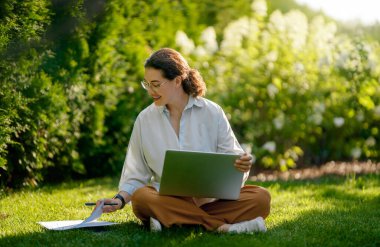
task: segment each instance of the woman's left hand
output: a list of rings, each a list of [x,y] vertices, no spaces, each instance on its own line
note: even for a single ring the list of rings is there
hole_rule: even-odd
[[[235,166],[238,170],[242,172],[246,172],[250,171],[250,170],[252,166],[252,155],[245,153],[240,157],[240,158],[235,161]]]

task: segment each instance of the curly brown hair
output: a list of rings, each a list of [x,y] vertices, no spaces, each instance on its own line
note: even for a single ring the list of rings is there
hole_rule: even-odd
[[[200,96],[204,96],[206,92],[206,85],[201,75],[196,69],[192,69],[184,58],[180,53],[173,49],[169,48],[162,48],[153,53],[146,61],[144,65],[145,68],[152,68],[161,70],[165,78],[172,80],[178,76],[180,76],[182,80],[182,86],[184,90],[188,95],[192,95],[194,97]]]

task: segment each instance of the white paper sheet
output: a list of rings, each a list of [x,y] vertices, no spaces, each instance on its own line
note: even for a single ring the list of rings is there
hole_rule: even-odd
[[[97,220],[102,214],[102,208],[104,204],[104,202],[102,202],[93,212],[88,218],[82,221],[83,220],[73,220],[57,221],[37,222],[41,225],[50,230],[66,230],[79,228],[90,227],[107,226],[117,224],[117,223],[98,221]]]

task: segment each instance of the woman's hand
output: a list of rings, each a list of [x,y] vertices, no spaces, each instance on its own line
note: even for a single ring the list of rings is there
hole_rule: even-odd
[[[252,166],[252,155],[245,153],[240,157],[240,158],[235,161],[235,167],[240,171],[245,173],[246,172],[250,171],[250,170]]]
[[[122,204],[121,200],[117,198],[112,198],[114,199],[103,199],[99,200],[96,202],[96,206],[94,210],[100,205],[103,200],[105,204],[106,203],[115,203],[118,205],[104,205],[102,209],[103,213],[110,213],[118,210],[121,209],[122,205]],[[131,197],[127,192],[123,191],[119,191],[118,194],[124,198],[124,202],[128,204],[131,199]]]
[[[110,213],[116,211],[121,208],[122,203],[121,202],[119,199],[101,199],[96,202],[96,208],[95,206],[94,210],[100,205],[103,200],[105,204],[106,203],[115,203],[118,205],[104,205],[102,209],[103,213]]]

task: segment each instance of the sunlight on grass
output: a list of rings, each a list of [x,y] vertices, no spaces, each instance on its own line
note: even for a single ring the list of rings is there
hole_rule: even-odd
[[[66,239],[58,244],[64,246],[85,246],[89,244],[108,245],[121,245],[124,241],[133,246],[149,245],[190,246],[213,246],[217,245],[236,246],[251,246],[258,244],[265,246],[280,246],[329,245],[340,246],[373,245],[380,244],[380,228],[378,222],[380,215],[378,208],[380,204],[380,175],[369,174],[364,176],[325,177],[318,180],[277,182],[267,182],[258,184],[269,189],[272,196],[272,209],[267,221],[268,232],[264,234],[242,235],[233,235],[219,234],[207,232],[198,227],[192,228],[181,228],[177,227],[153,234],[145,230],[133,214],[131,208],[127,206],[125,210],[103,215],[101,220],[117,222],[122,224],[97,231],[84,229],[59,232],[47,231],[35,222],[44,221],[78,219],[84,219],[90,215],[92,208],[84,206],[84,202],[113,196],[117,187],[117,180],[109,178],[67,183],[30,190],[19,191],[1,195],[0,200],[0,246],[34,246],[33,242],[37,242],[41,245],[51,245],[59,238]]]

